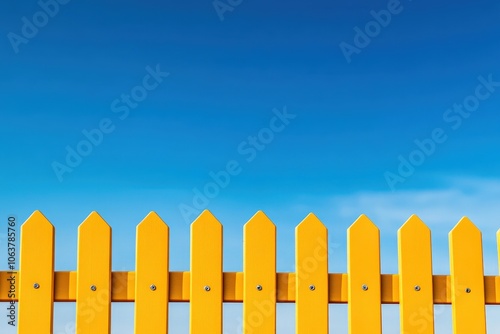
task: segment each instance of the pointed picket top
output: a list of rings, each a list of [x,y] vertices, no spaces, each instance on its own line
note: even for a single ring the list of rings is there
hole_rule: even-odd
[[[54,227],[47,218],[43,215],[41,211],[35,210],[28,218],[21,227],[21,233],[27,233],[28,230],[35,235],[37,234],[42,235],[40,234],[47,235],[46,238],[52,238],[55,232]]]
[[[363,214],[361,214],[356,220],[348,229],[348,233],[351,232],[351,233],[355,231],[355,230],[374,231],[379,231],[378,227],[371,221],[367,215]]]
[[[221,225],[221,224],[215,216],[209,210],[205,209],[193,222],[191,225],[192,229],[195,224],[213,225]]]
[[[165,224],[168,228],[168,226],[156,212],[152,211],[137,225],[138,230],[139,229],[148,228],[156,228],[154,227],[164,228]]]
[[[296,231],[299,232],[302,230],[321,230],[326,229],[326,227],[319,219],[314,213],[309,213],[296,227]]]
[[[481,232],[477,227],[468,217],[464,216],[460,220],[453,228],[449,233],[449,237],[451,238],[460,236],[474,235],[481,236]]]
[[[92,211],[86,219],[80,224],[78,228],[79,232],[80,232],[84,230],[94,230],[97,232],[105,230],[112,229],[111,228],[98,212],[94,211]]]
[[[41,211],[37,210],[30,215],[26,221],[22,224],[21,229],[21,233],[28,233],[28,231],[33,235],[38,235],[38,239],[42,233],[46,239],[53,239],[54,235],[54,227],[47,218],[43,215]]]
[[[263,261],[264,258],[268,257],[272,258],[276,256],[276,227],[263,211],[258,211],[254,216],[253,215],[244,226],[243,230],[244,234],[244,250],[248,249],[251,254],[245,254],[244,261],[244,267],[249,261],[250,257],[256,261]],[[275,258],[273,261],[275,268]]]
[[[424,334],[434,334],[433,286],[432,275],[431,231],[422,221],[418,216],[412,215],[401,227],[398,231],[398,261],[399,283],[400,321],[400,333],[413,333],[418,331]],[[424,312],[429,315],[425,321],[425,327],[422,323],[414,321],[414,315],[420,312]]]
[[[397,233],[398,237],[399,244],[399,248],[404,247],[416,247],[420,248],[422,241],[427,246],[431,247],[431,230],[418,216],[414,214],[399,228]],[[430,252],[425,252],[429,253],[430,256]]]
[[[28,218],[23,225],[23,226],[33,224],[45,224],[49,225],[53,227],[53,226],[48,219],[44,216],[42,212],[38,210],[35,210]]]
[[[450,270],[451,280],[452,318],[454,333],[486,333],[485,306],[483,257],[481,231],[467,217],[463,217],[459,222],[449,233]]]
[[[275,225],[263,211],[259,210],[260,211],[257,211],[255,215],[250,218],[248,222],[244,225],[244,229],[245,231],[248,227],[257,228],[273,228],[273,226],[275,230]]]
[[[400,228],[398,231],[398,235],[399,234],[401,233],[410,235],[412,233],[420,233],[429,231],[430,233],[430,230],[426,224],[415,214],[412,214],[408,219]]]

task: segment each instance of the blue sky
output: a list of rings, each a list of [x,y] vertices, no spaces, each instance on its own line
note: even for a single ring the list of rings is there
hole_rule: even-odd
[[[433,230],[435,272],[448,273],[447,233],[462,216],[467,215],[483,230],[486,274],[498,274],[494,236],[499,225],[496,199],[500,192],[500,130],[499,3],[491,0],[469,1],[346,1],[272,2],[259,0],[219,1],[216,9],[212,1],[105,1],[32,1],[0,3],[0,91],[1,199],[4,218],[11,213],[22,223],[36,208],[42,211],[56,227],[56,270],[76,269],[76,228],[93,209],[99,212],[113,228],[113,270],[133,270],[135,226],[149,211],[157,211],[171,228],[173,247],[172,270],[189,270],[189,224],[204,207],[210,209],[224,225],[225,271],[241,270],[242,225],[258,210],[264,210],[278,226],[278,271],[293,271],[293,227],[312,211],[328,226],[334,251],[330,261],[330,272],[345,272],[345,229],[364,212],[381,228],[383,272],[397,272],[396,231],[413,212],[419,215]],[[235,333],[237,306],[229,306],[226,322],[226,333]],[[71,320],[73,310],[58,306],[56,329]],[[384,315],[388,332],[398,332],[393,308]],[[114,323],[113,333],[131,333],[130,323]],[[448,315],[439,319],[444,334],[451,320]],[[117,305],[123,314],[132,314],[131,305]],[[280,312],[293,315],[293,308],[280,305]],[[182,305],[172,307],[182,317],[187,315]],[[288,332],[286,321],[280,322],[281,331]],[[223,176],[215,184],[211,172]],[[175,333],[187,332],[179,327],[172,327]],[[332,333],[343,333],[341,327],[332,329]],[[340,305],[331,307],[343,314]],[[1,323],[2,332],[9,330]]]

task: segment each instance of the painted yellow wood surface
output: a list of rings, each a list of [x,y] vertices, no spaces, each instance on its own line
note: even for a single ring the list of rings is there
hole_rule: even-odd
[[[328,329],[328,242],[327,229],[314,214],[310,214],[295,228],[296,248],[296,259],[295,263],[296,269],[296,333],[304,333],[327,334]]]
[[[137,227],[136,242],[136,265],[135,288],[135,312],[134,314],[135,334],[168,333],[168,327],[169,273],[169,228],[155,212],[151,212]]]
[[[243,290],[243,333],[248,334],[274,334],[276,331],[276,227],[263,212],[259,211],[244,225],[243,271],[244,275]]]
[[[484,282],[483,258],[482,249],[482,240],[481,233],[473,223],[465,216],[452,230],[449,234],[450,262],[451,284],[452,316],[453,330],[454,334],[479,334],[486,333]]]
[[[209,211],[205,210],[191,225],[191,266],[190,299],[190,334],[203,334],[205,333],[222,334],[222,318],[223,286],[222,280],[223,276],[222,271],[222,226],[219,222]]]
[[[53,329],[54,263],[54,228],[51,224],[43,215],[40,211],[35,211],[21,227],[20,262],[20,272],[23,272],[19,279],[19,313],[18,334],[25,334],[38,333],[43,334],[51,334]],[[5,282],[3,279],[0,284]]]
[[[400,324],[400,332],[407,334],[434,334],[434,314],[433,295],[432,272],[431,233],[427,226],[414,214],[408,220],[398,231],[398,257],[399,279]]]
[[[92,212],[78,228],[77,280],[76,285],[76,334],[101,334],[110,333],[111,309],[111,228],[102,218],[97,212]]]
[[[500,229],[498,229],[496,234],[497,248],[497,255],[498,263],[499,275],[500,273]],[[499,288],[495,290],[494,297],[495,300],[499,300],[500,302],[500,277],[498,274],[495,278],[495,283],[498,284]],[[485,277],[485,301],[487,305],[489,300],[488,296],[489,297],[491,297],[490,290],[486,280],[487,277]],[[1,292],[0,295],[1,297]]]
[[[380,241],[379,230],[369,219],[366,215],[361,215],[349,228],[347,232],[347,250],[348,290],[348,330],[350,334],[378,334],[382,332],[381,323],[381,289],[380,266]]]

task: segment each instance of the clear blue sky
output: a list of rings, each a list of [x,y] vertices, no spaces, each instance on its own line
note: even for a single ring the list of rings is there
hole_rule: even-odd
[[[332,255],[330,271],[345,271],[345,229],[363,212],[381,228],[383,272],[397,272],[396,231],[411,213],[418,213],[433,230],[436,271],[447,272],[447,233],[463,214],[469,216],[484,232],[486,273],[497,274],[494,235],[498,226],[495,198],[500,194],[500,49],[499,2],[491,0],[434,2],[429,0],[272,2],[260,0],[202,1],[81,1],[39,2],[33,1],[0,3],[0,140],[2,159],[0,178],[3,221],[11,213],[22,223],[35,209],[40,209],[56,227],[56,270],[76,269],[76,227],[93,210],[98,210],[113,228],[113,270],[133,270],[135,226],[149,211],[156,210],[171,227],[174,247],[178,250],[172,261],[172,270],[189,270],[189,224],[204,207],[210,209],[225,226],[225,270],[241,270],[241,226],[260,208],[278,225],[278,271],[293,271],[293,227],[312,210],[327,226],[337,253]],[[219,175],[219,185],[213,181],[213,174]],[[228,321],[227,332],[236,325]]]

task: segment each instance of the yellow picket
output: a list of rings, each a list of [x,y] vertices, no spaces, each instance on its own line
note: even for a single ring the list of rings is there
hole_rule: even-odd
[[[222,226],[218,220],[206,209],[191,225],[191,268],[190,291],[190,334],[200,334],[209,333],[213,334],[222,333],[222,305],[223,299],[222,248]]]
[[[42,333],[51,334],[53,329],[54,264],[54,228],[51,224],[40,211],[35,211],[21,227],[20,262],[20,272],[23,272],[19,279],[19,313],[18,334]]]
[[[400,322],[400,327],[401,333],[416,334],[434,334],[434,316],[433,293],[432,270],[431,233],[429,229],[416,215],[412,215],[402,227],[398,231],[398,250],[399,284]]]
[[[499,275],[500,273],[500,229],[498,229],[496,234],[497,248],[497,255],[498,265]],[[491,296],[493,300],[500,300],[500,288],[496,289],[492,295],[494,296]],[[498,275],[497,275],[494,280],[495,286],[497,283],[500,287],[500,276]],[[486,284],[485,285],[485,299],[487,300],[489,296],[488,291]]]
[[[463,217],[457,225],[452,230],[449,234],[450,268],[451,282],[453,332],[456,334],[468,334],[472,333],[477,334],[486,333],[485,302],[483,261],[481,232],[477,228],[467,217]]]
[[[382,332],[381,323],[381,287],[380,264],[380,237],[378,228],[372,223],[366,215],[361,215],[349,228],[347,232],[347,244],[348,296],[348,328],[350,334],[378,334]]]
[[[296,248],[296,333],[313,333],[317,334],[328,333],[328,298],[329,294],[328,283],[328,242],[327,229],[314,214],[310,214],[295,228]]]
[[[497,251],[498,269],[500,275],[500,229],[498,230],[497,231]],[[495,300],[500,300],[500,289],[497,289],[495,292]],[[500,276],[497,276],[494,282],[500,284]]]
[[[76,295],[76,334],[102,334],[110,332],[111,280],[111,228],[101,217],[97,212],[92,212],[78,228],[77,280]]]
[[[500,274],[500,229],[498,229],[496,234],[497,248],[497,256],[498,264],[499,276]],[[499,290],[497,295],[500,300],[500,292]]]
[[[259,211],[244,225],[244,246],[243,269],[244,274],[243,293],[243,333],[262,334],[274,334],[276,330],[276,227],[262,211]]]
[[[168,333],[169,270],[169,228],[155,212],[151,212],[147,216],[137,227],[136,242],[136,265],[135,288],[135,334]]]

